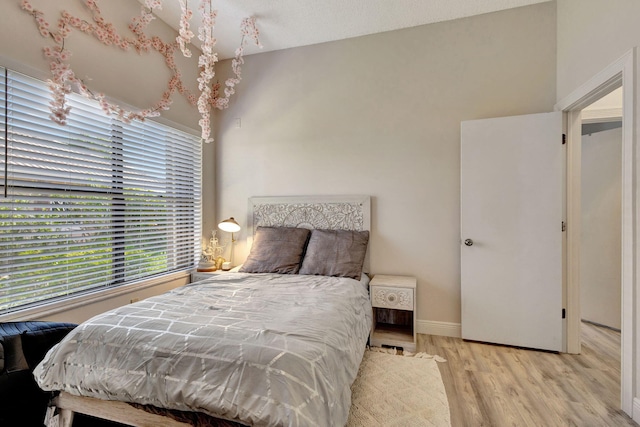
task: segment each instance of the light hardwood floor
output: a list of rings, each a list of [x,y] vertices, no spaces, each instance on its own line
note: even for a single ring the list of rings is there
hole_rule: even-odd
[[[465,341],[455,338],[419,334],[417,350],[442,356],[449,361],[439,365],[451,409],[452,427],[484,426],[638,426],[620,409],[620,334],[608,329],[584,323],[582,329],[582,355],[559,354]]]

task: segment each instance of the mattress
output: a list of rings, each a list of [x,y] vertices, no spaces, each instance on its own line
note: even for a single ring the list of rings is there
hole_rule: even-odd
[[[346,425],[350,405],[350,387],[356,376],[371,326],[371,309],[366,285],[354,279],[318,276],[232,273],[217,276],[176,289],[171,292],[101,314],[80,325],[47,354],[34,373],[37,382],[44,390],[60,390],[76,395],[128,402],[176,410],[201,412],[220,418],[252,425],[321,426]]]

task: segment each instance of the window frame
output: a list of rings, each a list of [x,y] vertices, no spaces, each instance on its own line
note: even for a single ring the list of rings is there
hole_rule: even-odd
[[[194,176],[199,175],[200,181],[193,183],[197,196],[188,203],[194,211],[193,217],[184,223],[189,225],[193,224],[193,236],[189,235],[185,242],[169,245],[164,259],[174,262],[177,258],[169,258],[169,250],[178,252],[181,246],[193,252],[191,265],[156,273],[141,277],[135,277],[131,280],[126,277],[123,261],[126,257],[126,244],[117,244],[112,240],[111,247],[118,247],[117,251],[111,253],[111,266],[119,271],[108,285],[100,285],[76,292],[70,292],[63,296],[59,296],[13,307],[0,311],[0,321],[53,314],[76,307],[149,287],[179,280],[183,283],[197,262],[201,230],[202,212],[202,144],[199,145],[198,165],[194,165]],[[125,226],[121,215],[114,215],[118,210],[122,210],[127,203],[124,189],[125,181],[122,176],[118,176],[123,170],[113,166],[114,176],[110,190],[111,212],[112,221],[123,221],[123,230]],[[110,145],[114,151],[112,161],[117,162],[117,149],[122,146],[124,140],[116,135],[119,121],[109,119],[112,124]],[[174,131],[182,132],[196,138],[200,138],[196,131],[163,119],[151,121],[163,126],[169,126]],[[5,122],[3,133],[0,137],[5,147],[5,158],[6,160],[11,138],[11,132]],[[64,190],[89,195],[94,194],[104,198],[104,188],[89,192],[86,188],[77,190]],[[31,190],[40,188],[37,182],[25,182],[24,188]],[[7,81],[5,70],[14,71],[0,64],[0,68],[3,72],[4,85]],[[4,194],[11,189],[5,180],[2,184]],[[163,238],[168,239],[170,234],[177,232],[175,228],[165,233]],[[2,108],[8,116],[6,96]],[[15,71],[15,72],[37,80],[44,84],[40,79]],[[177,209],[170,212],[178,213],[181,202],[177,202]],[[5,173],[10,161],[4,161]],[[178,225],[181,221],[174,219]],[[119,227],[110,227],[109,229],[116,229]],[[193,247],[188,243],[193,241]]]

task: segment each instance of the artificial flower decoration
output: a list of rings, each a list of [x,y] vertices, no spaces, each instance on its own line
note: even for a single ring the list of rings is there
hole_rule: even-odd
[[[228,106],[230,97],[235,93],[234,87],[241,81],[241,66],[244,62],[243,55],[248,37],[252,38],[257,46],[262,47],[258,39],[259,34],[254,18],[245,18],[241,24],[241,42],[232,61],[233,76],[225,81],[224,97],[219,96],[220,85],[212,82],[215,76],[215,63],[219,60],[214,48],[216,42],[213,33],[217,12],[212,8],[211,0],[202,0],[199,10],[203,17],[203,24],[198,31],[198,37],[202,42],[202,53],[199,58],[200,75],[197,79],[200,93],[198,98],[186,88],[175,62],[174,55],[178,47],[184,56],[191,57],[191,52],[187,47],[194,36],[189,22],[193,14],[186,0],[180,0],[181,12],[179,35],[173,43],[166,43],[156,36],[148,37],[144,31],[154,18],[153,10],[161,10],[162,0],[146,0],[140,14],[132,19],[129,28],[136,37],[128,37],[118,34],[113,24],[106,21],[101,12],[97,0],[84,0],[84,4],[92,14],[93,23],[74,16],[67,12],[62,12],[55,28],[45,19],[43,12],[34,8],[28,0],[21,0],[21,8],[33,16],[41,36],[53,40],[54,46],[43,47],[44,56],[50,60],[51,79],[47,81],[52,94],[52,100],[50,104],[50,119],[61,125],[65,124],[70,111],[65,98],[74,88],[83,96],[96,100],[107,114],[115,115],[125,122],[159,116],[161,111],[170,109],[172,97],[176,92],[186,97],[190,104],[197,105],[200,116],[201,137],[204,142],[212,142],[210,108],[224,109]],[[165,62],[172,74],[166,88],[157,104],[140,111],[130,111],[107,100],[104,94],[92,92],[83,81],[76,76],[69,62],[72,53],[65,48],[65,41],[73,29],[91,35],[106,46],[113,46],[125,51],[133,49],[139,54],[155,51],[164,56]]]
[[[187,47],[194,35],[190,28],[190,24],[189,22],[192,16],[192,11],[188,7],[187,0],[179,0],[180,5],[182,13],[181,12],[179,35],[176,39],[184,56],[187,57],[192,57],[191,51]]]

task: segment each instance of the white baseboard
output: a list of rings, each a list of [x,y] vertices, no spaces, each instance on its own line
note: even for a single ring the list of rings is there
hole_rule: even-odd
[[[640,398],[635,397],[633,400],[633,411],[632,418],[635,422],[640,424]]]
[[[432,321],[420,320],[416,320],[416,325],[417,333],[423,334],[445,336],[459,338],[461,337],[461,324],[457,323],[444,322]]]

